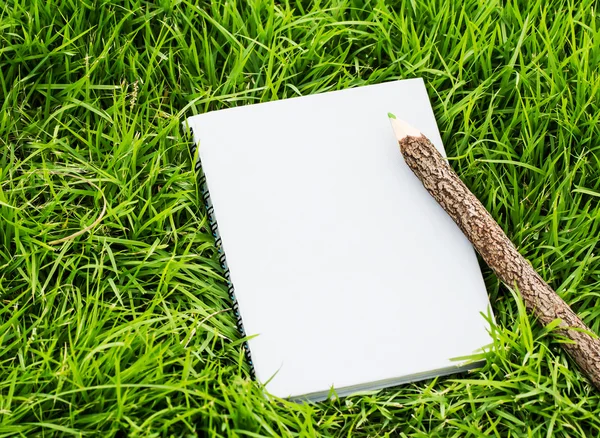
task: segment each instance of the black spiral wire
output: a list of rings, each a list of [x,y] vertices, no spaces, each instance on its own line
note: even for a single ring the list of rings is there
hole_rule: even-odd
[[[246,337],[246,333],[243,324],[230,274],[222,244],[222,240],[218,228],[214,213],[214,208],[211,200],[206,181],[206,177],[202,169],[201,161],[199,156],[197,156],[195,166],[195,170],[199,176],[199,181],[205,206],[209,221],[209,225],[215,240],[215,245],[219,255],[219,261],[224,272],[224,276],[227,283],[229,297],[232,303],[232,308],[236,321],[237,328],[242,338]],[[248,341],[244,341],[243,346],[246,359],[249,365],[251,376],[256,379],[255,371],[251,356]],[[196,156],[196,152],[197,146],[192,146],[192,155]]]

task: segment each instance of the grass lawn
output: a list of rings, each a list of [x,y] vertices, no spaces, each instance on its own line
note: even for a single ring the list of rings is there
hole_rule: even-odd
[[[484,273],[497,324],[486,366],[473,372],[318,404],[266,401],[247,368],[192,164],[189,139],[183,135],[180,123],[187,116],[216,109],[420,76],[424,78],[452,165],[508,233],[520,250],[595,332],[600,332],[600,7],[594,0],[504,0],[310,1],[86,0],[0,0],[0,429],[0,436],[256,436],[597,436],[600,432],[600,397],[558,345],[560,341],[525,314],[521,302],[484,267]]]

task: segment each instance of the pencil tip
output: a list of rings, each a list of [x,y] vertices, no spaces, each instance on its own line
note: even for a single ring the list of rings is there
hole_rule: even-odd
[[[408,136],[418,137],[423,134],[417,129],[410,125],[406,122],[395,117],[391,118],[390,116],[390,121],[397,139],[397,141],[401,141],[403,139]]]
[[[388,113],[388,117],[391,119],[396,119],[396,117],[393,113],[389,112]]]

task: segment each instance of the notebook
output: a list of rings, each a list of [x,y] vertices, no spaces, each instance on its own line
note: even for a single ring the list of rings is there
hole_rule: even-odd
[[[187,119],[196,143],[209,215],[240,330],[249,338],[247,345],[248,360],[257,379],[271,395],[295,399],[322,400],[335,393],[339,397],[466,370],[481,363],[456,359],[472,355],[491,343],[488,319],[489,300],[472,245],[404,163],[387,116],[389,111],[422,131],[444,155],[444,150],[423,80],[410,79],[209,112]]]

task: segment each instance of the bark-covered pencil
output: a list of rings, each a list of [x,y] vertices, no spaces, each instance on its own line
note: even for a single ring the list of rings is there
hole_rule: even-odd
[[[561,345],[575,361],[596,387],[600,390],[600,340],[585,324],[578,316],[541,277],[527,260],[522,256],[487,210],[460,179],[440,153],[420,131],[390,114],[390,119],[402,154],[406,163],[421,181],[426,189],[452,218],[471,242],[483,259],[503,282],[509,287],[518,289],[528,310],[534,314],[542,324],[547,325],[559,318],[558,333],[573,342],[562,342]]]

